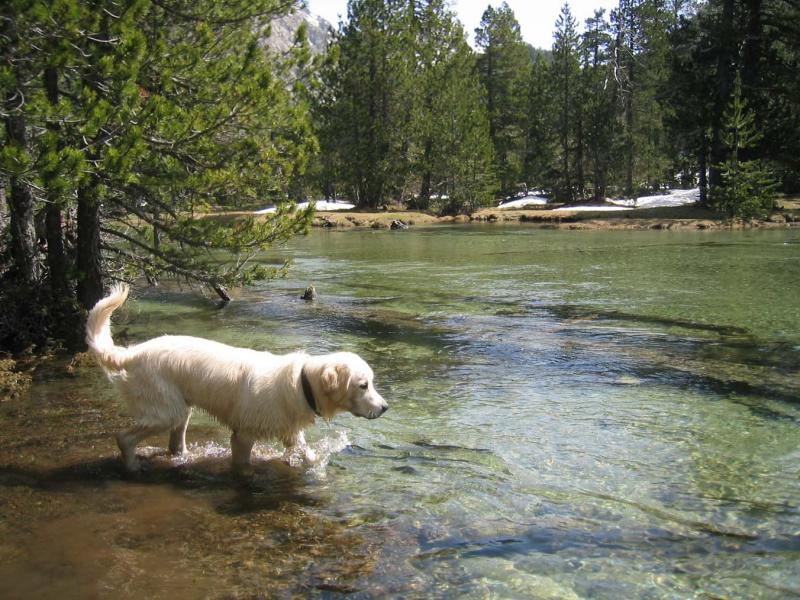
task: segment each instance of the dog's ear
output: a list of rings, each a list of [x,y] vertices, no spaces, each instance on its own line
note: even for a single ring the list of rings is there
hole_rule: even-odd
[[[326,393],[331,393],[336,390],[339,384],[339,376],[336,367],[328,366],[323,369],[321,376],[321,382]]]
[[[335,391],[340,387],[344,387],[347,383],[350,374],[349,367],[345,364],[339,364],[325,367],[322,373],[321,378],[324,390],[328,393],[331,393]]]
[[[348,365],[344,363],[341,363],[336,366],[336,370],[338,378],[339,384],[344,387],[348,385],[350,377],[350,369]]]

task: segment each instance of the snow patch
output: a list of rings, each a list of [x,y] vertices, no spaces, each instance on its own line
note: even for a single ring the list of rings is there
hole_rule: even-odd
[[[694,188],[689,190],[677,189],[668,190],[665,194],[652,195],[640,197],[636,199],[607,199],[607,202],[628,208],[646,208],[665,207],[680,206],[699,202],[700,198],[700,192],[699,188]]]
[[[296,208],[298,210],[306,209],[312,202],[315,206],[317,211],[331,211],[348,210],[353,209],[355,205],[347,202],[327,200],[320,200],[310,202],[306,201],[297,203]],[[272,206],[256,211],[252,214],[269,214],[277,212],[277,207]]]
[[[548,198],[539,194],[530,194],[523,197],[501,203],[498,207],[500,209],[515,209],[522,208],[526,206],[540,205],[544,205],[548,203]]]
[[[555,211],[592,212],[602,212],[665,207],[672,207],[688,205],[699,202],[700,196],[699,187],[687,190],[679,189],[672,189],[663,194],[639,197],[635,199],[611,198],[606,199],[607,205],[570,206],[551,210]]]

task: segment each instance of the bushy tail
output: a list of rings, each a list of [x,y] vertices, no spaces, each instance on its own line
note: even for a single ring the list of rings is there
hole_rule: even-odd
[[[125,349],[114,345],[110,329],[110,318],[113,311],[123,304],[128,297],[129,286],[120,283],[112,288],[109,295],[97,302],[88,315],[86,327],[86,341],[90,350],[105,369],[112,371],[119,371],[123,369],[126,354]]]

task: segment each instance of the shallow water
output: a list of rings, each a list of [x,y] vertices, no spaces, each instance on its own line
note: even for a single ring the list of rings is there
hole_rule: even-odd
[[[258,445],[255,475],[241,480],[228,475],[228,433],[202,414],[192,418],[189,456],[179,460],[165,456],[166,438],[147,442],[148,471],[134,480],[123,478],[111,434],[129,422],[99,370],[82,365],[69,377],[55,368],[40,373],[28,397],[0,404],[0,597],[324,597],[673,598],[780,598],[800,596],[800,263],[800,232],[565,232],[515,227],[471,226],[403,231],[315,232],[268,260],[295,257],[289,278],[239,291],[237,300],[220,311],[211,300],[169,287],[143,291],[114,317],[116,337],[134,342],[162,333],[188,333],[275,352],[353,350],[368,359],[392,410],[374,422],[343,415],[307,434],[322,461],[308,472],[281,463],[279,444]],[[307,284],[314,283],[320,298],[312,304],[297,299]]]

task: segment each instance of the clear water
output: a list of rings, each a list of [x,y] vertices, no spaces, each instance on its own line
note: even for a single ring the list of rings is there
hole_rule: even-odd
[[[308,432],[322,462],[308,472],[282,464],[279,445],[260,444],[255,476],[242,480],[229,476],[227,432],[205,416],[192,417],[189,457],[177,461],[164,455],[167,439],[150,440],[148,472],[133,481],[123,478],[111,434],[128,423],[103,376],[94,367],[78,367],[73,377],[43,371],[27,398],[0,404],[0,597],[326,597],[487,598],[783,598],[800,596],[800,232],[565,232],[513,227],[466,226],[402,231],[315,232],[265,260],[294,257],[290,278],[238,291],[236,302],[218,310],[212,300],[169,287],[139,293],[114,319],[117,336],[135,342],[161,333],[187,333],[274,352],[352,350],[367,358],[392,409],[375,422],[344,415]],[[314,284],[320,298],[311,304],[298,299],[307,284]]]

